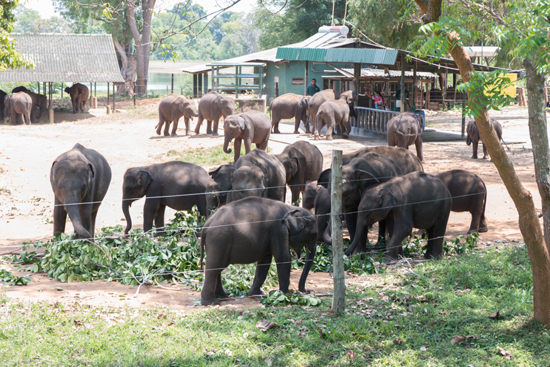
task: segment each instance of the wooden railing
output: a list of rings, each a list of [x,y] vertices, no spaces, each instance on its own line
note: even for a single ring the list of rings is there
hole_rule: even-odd
[[[388,121],[400,112],[396,112],[376,109],[361,107],[355,107],[358,117],[356,118],[352,117],[350,120],[352,130],[350,135],[356,136],[375,137],[386,137],[386,126]]]

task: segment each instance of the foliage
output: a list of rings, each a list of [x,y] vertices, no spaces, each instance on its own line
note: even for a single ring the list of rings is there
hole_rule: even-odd
[[[321,305],[321,300],[318,298],[313,296],[303,295],[299,293],[293,293],[285,294],[278,290],[272,290],[266,296],[261,299],[261,304],[265,306],[273,306],[288,305],[317,306]]]
[[[22,55],[18,52],[15,51],[16,41],[9,36],[12,31],[15,20],[15,10],[20,0],[6,0],[0,2],[0,72],[4,72],[7,69],[13,69],[21,67],[29,68],[33,67],[33,63],[23,59]]]
[[[223,146],[222,145],[209,148],[193,148],[180,152],[173,150],[168,151],[167,156],[186,162],[202,166],[209,166],[233,163],[233,154],[228,154],[223,151]],[[245,154],[244,144],[241,148],[241,156]]]
[[[22,3],[15,9],[15,16],[16,20],[13,32],[18,33],[73,33],[72,25],[68,24],[65,20],[60,17],[54,16],[46,19],[42,18],[37,10],[26,8]]]
[[[27,285],[30,281],[31,279],[28,277],[21,277],[17,276],[10,272],[4,269],[0,269],[0,281],[1,283],[5,283],[10,285],[19,286]]]
[[[444,253],[449,255],[454,254],[462,255],[471,252],[476,247],[479,236],[480,235],[476,232],[466,236],[460,235],[448,241],[444,239],[443,247]],[[404,255],[408,257],[422,254],[426,251],[428,238],[425,232],[419,237],[418,235],[414,235],[408,240],[403,240],[403,249]]]

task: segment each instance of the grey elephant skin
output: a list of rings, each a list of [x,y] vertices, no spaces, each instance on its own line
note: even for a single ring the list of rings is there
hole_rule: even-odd
[[[218,135],[219,120],[233,114],[235,110],[235,101],[233,98],[227,97],[212,91],[202,96],[199,102],[198,111],[198,121],[195,130],[196,135],[200,134],[200,128],[203,120],[207,120],[207,134]]]
[[[176,132],[178,127],[179,120],[183,115],[186,129],[186,135],[189,135],[190,126],[190,122],[194,117],[198,116],[198,112],[194,105],[193,101],[185,97],[174,94],[172,94],[162,99],[159,105],[158,112],[159,110],[159,122],[156,126],[156,134],[160,136],[163,125],[165,126],[164,131],[164,136],[170,136],[169,130],[171,122],[173,124],[171,136],[177,136]]]
[[[420,161],[413,153],[406,149],[397,147],[381,146],[375,146],[371,147],[367,147],[359,149],[351,153],[344,154],[342,158],[342,164],[345,165],[355,158],[359,158],[365,154],[372,152],[376,153],[391,159],[398,165],[401,170],[402,174],[407,174],[412,172],[423,171],[423,167]],[[322,180],[319,184],[324,184]]]
[[[478,159],[477,150],[478,152],[478,144],[481,138],[474,120],[468,122],[467,129],[467,138],[466,142],[468,146],[472,144],[473,153],[472,158],[474,159]],[[502,126],[497,120],[491,119],[489,121],[496,133],[499,141],[502,141]],[[482,142],[484,157],[483,155],[483,159],[487,159],[488,152],[484,143]]]
[[[286,178],[284,166],[276,157],[261,150],[256,149],[238,159],[235,165],[235,169],[231,176],[231,183],[232,191],[228,194],[227,203],[251,196],[263,197],[284,202],[286,197]]]
[[[342,99],[347,101],[351,99],[356,103],[358,102],[357,86],[357,82],[354,78],[352,89],[341,93],[332,89],[326,89],[319,92],[312,96],[308,103],[309,114],[312,120],[313,124],[313,129],[315,133],[317,126],[317,116],[318,110],[321,106],[321,105],[327,101]]]
[[[356,158],[346,165],[342,167],[342,206],[344,214],[344,218],[350,235],[350,239],[354,241],[359,224],[357,211],[364,194],[370,189],[390,180],[397,176],[401,176],[402,172],[398,165],[391,159],[373,152],[369,152],[360,158]],[[360,240],[357,252],[362,252],[366,251],[367,231],[362,231],[363,236]],[[383,219],[379,226],[379,236],[384,239],[386,228],[385,222]],[[326,180],[331,173],[331,169],[323,171],[318,180]],[[324,237],[325,242],[331,244],[330,231],[330,227],[327,227]]]
[[[84,111],[89,95],[89,90],[87,86],[80,83],[75,83],[70,87],[66,87],[64,91],[70,95],[72,105],[74,114]]]
[[[387,138],[388,146],[395,146],[408,149],[410,145],[415,144],[417,156],[423,163],[422,135],[422,130],[421,121],[419,115],[414,113],[402,113],[389,120],[386,127],[387,131]]]
[[[228,194],[232,187],[232,175],[235,169],[234,165],[222,165],[215,169],[209,171],[210,179],[207,189],[207,206],[211,209],[216,209],[226,204],[227,200]]]
[[[285,147],[281,153],[274,156],[284,165],[286,177],[286,182],[289,187],[292,194],[291,203],[295,204],[299,201],[300,192],[305,192],[307,181],[315,181],[321,172],[323,167],[323,156],[320,150],[315,146],[305,141],[299,141]]]
[[[94,150],[86,148],[80,144],[76,144],[71,150],[62,154],[53,162],[50,172],[50,181],[55,196],[54,219],[54,235],[64,232],[67,214],[72,222],[75,232],[76,238],[94,239],[96,216],[101,203],[108,189],[111,179],[111,170],[107,161],[101,154]]]
[[[402,241],[412,233],[413,228],[426,229],[428,236],[428,240],[425,258],[440,258],[443,253],[443,240],[452,204],[451,195],[445,186],[437,177],[421,172],[415,172],[400,177],[396,177],[369,190],[362,197],[358,209],[357,232],[353,241],[345,253],[348,257],[366,236],[367,228],[376,222],[386,219],[390,238],[387,244],[387,258],[397,259],[399,255],[403,255]]]
[[[304,123],[306,133],[310,133],[310,130],[307,118],[308,107],[308,103],[311,97],[312,96],[304,96],[291,93],[286,93],[274,99],[269,106],[272,116],[272,125],[274,133],[280,133],[279,128],[279,124],[281,120],[295,118],[294,134],[299,134],[300,121]]]
[[[225,153],[229,154],[233,151],[228,147],[230,142],[234,139],[234,163],[240,158],[241,145],[244,141],[245,150],[246,154],[250,153],[252,143],[256,144],[256,149],[265,150],[266,152],[271,131],[271,122],[268,116],[264,113],[257,111],[249,111],[235,115],[231,115],[224,118],[224,142],[223,149]]]
[[[249,295],[263,295],[261,288],[267,276],[273,257],[277,265],[280,290],[285,293],[289,292],[291,264],[291,249],[300,257],[304,246],[307,253],[306,260],[298,286],[299,292],[307,292],[305,284],[315,256],[317,231],[315,218],[307,210],[264,198],[249,197],[229,204],[221,208],[206,222],[201,234],[201,265],[203,251],[206,251],[205,279],[201,293],[201,304],[206,305],[217,303],[219,298],[228,298],[222,286],[221,273],[229,264],[242,264],[257,263],[255,276]]]
[[[4,98],[5,110],[5,117],[10,116],[11,120],[11,124],[15,125],[21,123],[30,125],[32,120],[32,99],[27,93],[23,92],[18,92],[13,94],[8,95]]]
[[[29,90],[23,86],[18,86],[12,90],[12,94],[14,93],[23,92],[27,93],[31,98],[32,102],[31,119],[32,123],[34,123],[41,118],[43,112],[47,110],[47,106],[48,100],[47,96],[41,94],[35,93]],[[37,107],[39,111],[37,118],[35,115]]]
[[[0,119],[5,119],[5,105],[4,100],[7,95],[7,93],[2,90],[0,90]]]
[[[201,217],[205,217],[209,214],[206,202],[206,193],[210,177],[204,168],[187,162],[173,161],[149,166],[129,168],[124,175],[122,208],[127,224],[125,233],[129,232],[132,227],[132,221],[129,210],[133,202],[145,196],[146,198],[143,211],[143,232],[150,232],[154,223],[156,227],[156,236],[164,235],[164,213],[167,206],[175,210],[190,210],[196,205]]]
[[[316,118],[317,124],[315,131],[314,139],[318,141],[320,132],[325,124],[327,127],[326,136],[326,140],[333,140],[332,136],[334,127],[340,126],[342,133],[342,137],[347,139],[351,131],[351,126],[349,121],[350,117],[357,117],[354,99],[337,99],[339,100],[327,101],[319,107]]]
[[[317,222],[317,243],[327,242],[324,237],[329,222],[331,210],[330,192],[324,187],[316,183],[318,182],[309,182],[303,196],[304,199],[302,205],[303,208],[309,210],[314,209]],[[328,236],[331,232],[327,232]]]
[[[437,174],[436,177],[441,180],[451,194],[452,198],[452,204],[451,211],[456,212],[470,212],[472,218],[468,234],[475,232],[486,232],[488,231],[485,213],[487,198],[487,191],[486,186],[481,178],[477,175],[468,171],[456,169]]]

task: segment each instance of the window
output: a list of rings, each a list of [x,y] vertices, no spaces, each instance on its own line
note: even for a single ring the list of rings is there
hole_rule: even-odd
[[[304,85],[304,78],[292,78],[292,85]]]

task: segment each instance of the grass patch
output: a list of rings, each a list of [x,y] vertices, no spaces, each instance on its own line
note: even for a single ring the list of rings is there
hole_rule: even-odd
[[[182,161],[187,162],[201,166],[204,165],[211,166],[216,165],[229,164],[233,163],[234,153],[228,154],[223,151],[223,145],[207,148],[198,148],[188,149],[180,152],[175,150],[168,151],[167,156]],[[245,154],[244,145],[241,148],[241,156]],[[231,145],[230,149],[234,149]]]
[[[532,321],[532,282],[530,265],[525,246],[492,249],[487,252],[448,257],[439,261],[431,261],[414,268],[414,273],[389,271],[381,276],[356,278],[361,282],[369,280],[370,287],[354,285],[348,287],[346,311],[342,316],[330,313],[330,299],[324,298],[320,307],[273,307],[268,309],[234,310],[205,309],[189,313],[167,309],[134,310],[127,308],[99,308],[77,305],[8,303],[0,306],[0,358],[6,366],[34,365],[199,366],[269,365],[274,366],[469,366],[546,366],[550,357],[550,332],[541,325]],[[279,326],[263,333],[255,325],[263,319],[273,322]],[[475,336],[453,345],[450,340],[459,335]],[[511,352],[511,360],[499,355],[497,346]],[[490,314],[497,311],[502,315],[497,319],[488,318]]]

